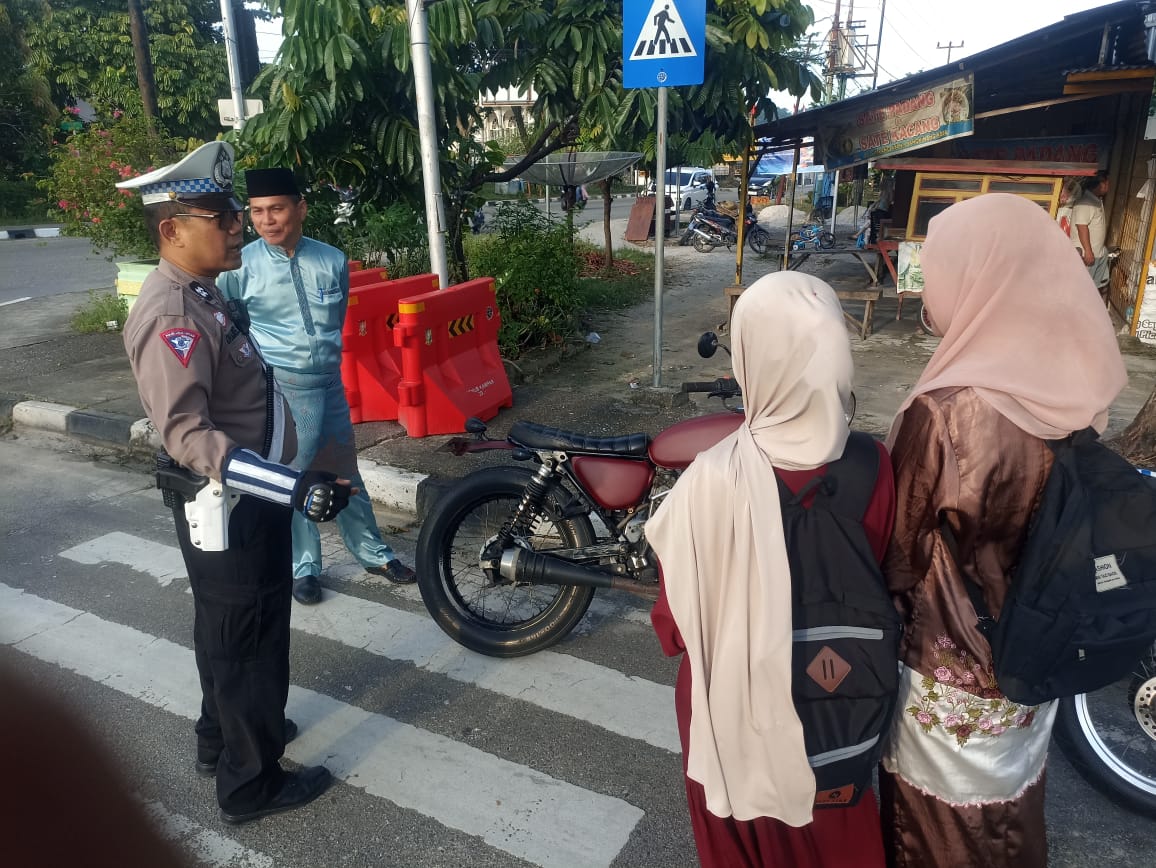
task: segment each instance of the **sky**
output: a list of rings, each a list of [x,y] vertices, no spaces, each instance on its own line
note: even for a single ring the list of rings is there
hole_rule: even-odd
[[[952,48],[950,59],[957,60],[1061,20],[1066,15],[1106,5],[1095,0],[886,0],[881,45],[879,82],[884,83],[921,70],[937,67],[948,62],[948,52],[935,46],[964,43],[962,48]],[[840,17],[845,24],[850,10],[854,20],[864,22],[863,32],[872,47],[870,54],[874,58],[874,44],[879,41],[881,0],[842,0]],[[256,23],[260,57],[263,62],[272,61],[280,41],[280,20]],[[836,0],[809,0],[817,21],[813,31],[817,42],[829,33]]]

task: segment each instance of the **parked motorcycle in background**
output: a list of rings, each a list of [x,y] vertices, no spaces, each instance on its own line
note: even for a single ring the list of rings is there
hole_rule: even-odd
[[[737,242],[737,231],[735,218],[725,213],[703,207],[695,211],[687,228],[680,240],[681,245],[691,244],[700,252],[710,252],[717,246],[726,246],[728,250]],[[757,254],[764,254],[770,243],[770,234],[759,225],[753,210],[748,203],[744,231],[747,244]]]

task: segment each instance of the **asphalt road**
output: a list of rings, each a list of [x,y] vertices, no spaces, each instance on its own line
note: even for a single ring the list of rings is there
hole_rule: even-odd
[[[212,785],[194,774],[192,722],[199,703],[191,647],[192,602],[168,517],[143,467],[114,463],[61,441],[11,435],[0,441],[0,524],[5,530],[5,574],[0,580],[0,656],[73,704],[103,739],[152,815],[200,864],[216,866],[521,866],[674,868],[696,864],[685,812],[672,705],[673,663],[662,657],[649,628],[645,607],[628,596],[600,595],[576,633],[554,649],[518,660],[495,661],[463,650],[433,626],[415,589],[390,586],[363,573],[326,527],[323,604],[293,609],[291,714],[302,730],[286,754],[293,763],[329,765],[340,780],[309,808],[238,828],[226,827],[216,816]],[[1156,843],[1156,823],[1118,810],[1089,788],[1055,750],[1048,771],[1048,819],[1052,866],[1149,866]],[[416,531],[385,515],[379,517],[401,557],[412,559]],[[45,811],[54,830],[68,819]]]
[[[114,286],[116,278],[116,265],[105,254],[95,250],[86,238],[55,237],[11,240],[0,240],[0,305],[23,299],[91,289],[109,290]]]

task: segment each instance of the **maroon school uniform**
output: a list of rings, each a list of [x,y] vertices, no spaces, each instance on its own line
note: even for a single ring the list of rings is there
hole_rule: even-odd
[[[885,862],[879,814],[874,793],[868,790],[854,807],[816,809],[810,825],[796,828],[770,817],[744,821],[716,816],[708,811],[703,785],[685,776],[690,724],[691,671],[688,660],[683,655],[675,686],[675,705],[683,756],[683,767],[689,810],[700,862],[706,868],[884,868]],[[879,443],[880,462],[876,486],[864,518],[864,527],[877,561],[882,562],[891,534],[895,511],[895,499],[892,467],[886,449]],[[650,617],[664,652],[669,656],[682,655],[686,648],[670,611],[664,587]],[[802,471],[775,470],[791,491],[797,493],[809,480],[827,471],[825,467]]]

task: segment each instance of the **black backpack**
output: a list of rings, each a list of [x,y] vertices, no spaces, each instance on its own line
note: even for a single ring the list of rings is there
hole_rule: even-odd
[[[881,755],[898,693],[898,649],[902,626],[861,522],[872,499],[879,468],[878,447],[870,436],[852,431],[843,456],[795,495],[778,480],[784,529],[792,577],[793,615],[792,691],[795,708],[802,725],[807,755],[816,779],[816,808],[854,805],[869,786]],[[812,492],[815,498],[807,508],[802,505]]]
[[[1156,638],[1156,483],[1098,441],[1096,432],[1090,428],[1059,441],[1048,441],[1055,457],[998,619],[992,619],[976,583],[965,580],[981,628],[991,644],[996,678],[1001,691],[1014,702],[1029,705],[1099,689],[1127,676]]]

